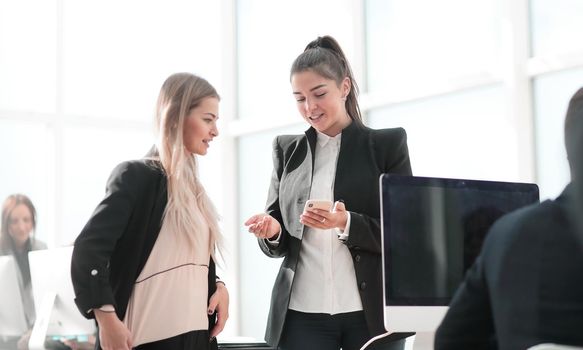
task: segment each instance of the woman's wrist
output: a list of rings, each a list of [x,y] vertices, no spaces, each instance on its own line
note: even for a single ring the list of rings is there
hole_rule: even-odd
[[[336,228],[341,230],[344,231],[347,225],[348,221],[348,217],[350,214],[346,211],[343,212],[339,212],[344,215],[342,215]]]
[[[100,327],[103,327],[116,321],[119,320],[115,312],[103,311],[99,309],[94,309],[93,312],[94,310],[95,317]]]

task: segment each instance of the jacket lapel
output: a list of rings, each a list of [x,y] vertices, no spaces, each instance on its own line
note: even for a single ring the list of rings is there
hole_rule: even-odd
[[[289,214],[294,228],[290,232],[291,235],[296,238],[301,240],[305,229],[305,226],[299,223],[299,216],[303,211],[305,203],[309,198],[312,184],[315,159],[315,155],[317,139],[317,132],[311,127],[305,131],[307,147],[305,157],[301,165],[301,168],[294,177],[297,184],[307,184],[307,186],[294,186],[297,193],[293,194],[291,197],[295,199],[295,208]]]
[[[354,171],[359,172],[365,169],[355,169],[361,160],[356,157],[362,157],[362,149],[367,147],[367,142],[364,131],[364,128],[355,122],[353,122],[344,129],[343,128],[335,175],[334,190],[334,201],[341,199],[345,199],[345,194],[342,193],[343,189],[345,191],[349,188],[353,187],[350,182],[354,181],[357,177],[351,175]]]

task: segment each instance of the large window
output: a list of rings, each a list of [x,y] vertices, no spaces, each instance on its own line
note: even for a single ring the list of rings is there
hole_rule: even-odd
[[[0,1],[0,106],[3,171],[0,192],[2,200],[10,193],[18,191],[30,195],[39,208],[38,236],[52,246],[72,243],[103,195],[108,174],[122,160],[141,158],[153,144],[152,129],[153,111],[159,89],[164,79],[173,72],[188,71],[200,74],[216,85],[221,84],[220,13],[220,2],[207,3],[178,0],[159,2],[127,1],[83,2],[64,0],[60,1]]]
[[[326,0],[318,1],[302,0],[286,2],[263,0],[242,0],[237,2],[238,73],[239,119],[254,119],[269,126],[278,120],[294,120],[298,117],[293,104],[289,82],[289,72],[292,62],[304,49],[308,42],[322,35],[332,35],[342,42],[349,58],[353,58],[355,39],[353,28],[354,21],[352,0]]]
[[[0,1],[0,110],[52,113],[55,112],[57,100],[55,87],[57,83],[57,1],[53,0],[42,1],[28,0],[21,1]]]
[[[240,312],[242,316],[240,327],[241,334],[262,340],[264,334],[273,283],[282,259],[273,259],[266,256],[262,253],[254,236],[241,226],[238,242],[239,255],[237,268],[240,292]],[[284,134],[301,134],[307,127],[301,124],[296,126],[271,130],[241,137],[239,141],[238,154],[239,163],[238,174],[239,200],[239,222],[242,223],[252,215],[261,212],[265,209],[266,200],[273,169],[272,154],[272,145],[274,136]],[[255,320],[249,323],[245,320]]]
[[[373,92],[381,91],[392,98],[406,94],[418,95],[426,91],[445,85],[460,84],[499,74],[501,46],[500,10],[496,1],[488,0],[476,0],[472,1],[460,0],[431,1],[423,0],[372,0],[364,2],[366,9],[367,67],[368,91]]]
[[[366,55],[367,89],[364,98],[369,124],[373,127],[404,127],[408,134],[408,142],[414,175],[517,181],[528,180],[529,171],[521,171],[521,142],[517,138],[524,122],[515,116],[509,104],[516,103],[512,96],[518,93],[508,81],[516,77],[506,68],[513,65],[505,45],[508,39],[502,36],[508,30],[505,19],[509,10],[498,1],[486,0],[467,1],[453,0],[438,3],[424,0],[399,0],[379,1],[366,1]]]
[[[583,14],[583,3],[575,0],[562,0],[551,2],[540,0],[530,0],[531,58],[528,65],[532,78],[533,116],[535,128],[535,145],[537,181],[541,190],[541,198],[553,198],[560,194],[570,178],[564,143],[564,120],[569,100],[574,93],[583,86],[583,43],[577,39],[577,34],[583,30],[583,23],[579,20]]]
[[[551,73],[536,77],[533,88],[534,92],[535,110],[537,169],[538,181],[541,191],[541,196],[546,198],[558,196],[569,181],[569,171],[564,142],[564,121],[568,103],[574,93],[583,86],[583,68],[573,70],[568,70],[555,73]]]
[[[202,75],[215,85],[221,80],[220,2],[202,2],[181,0],[159,1],[120,1],[81,2],[73,0],[63,0],[63,74],[64,112],[74,115],[90,115],[102,118],[129,119],[150,122],[160,83],[171,73],[186,71]]]
[[[0,199],[15,191],[30,195],[39,212],[38,237],[52,247],[72,243],[102,196],[109,173],[118,162],[142,157],[152,145],[152,113],[161,83],[171,73],[181,71],[197,73],[208,79],[221,93],[220,137],[212,143],[209,155],[199,160],[202,182],[219,210],[229,251],[223,273],[232,297],[230,317],[225,335],[263,339],[272,285],[281,261],[265,257],[242,223],[247,217],[264,209],[272,169],[271,146],[275,135],[302,133],[307,127],[296,110],[289,82],[289,66],[310,40],[330,33],[343,46],[361,89],[361,106],[367,124],[372,128],[401,127],[406,128],[413,172],[417,175],[538,182],[542,199],[557,196],[570,178],[563,143],[563,120],[569,98],[583,83],[583,44],[577,35],[582,31],[583,6],[579,0],[525,0],[519,1],[485,0],[300,0],[289,2],[266,0],[184,0],[150,1],[0,0]]]
[[[513,128],[506,117],[504,107],[503,90],[499,85],[467,90],[463,92],[430,98],[418,101],[398,104],[387,108],[371,111],[369,115],[369,123],[373,128],[404,127],[408,134],[408,143],[413,171],[413,175],[495,180],[502,181],[519,181],[517,156]]]
[[[531,20],[532,46],[532,52],[533,56],[560,54],[579,52],[583,51],[583,43],[580,39],[580,33],[583,32],[583,23],[580,18],[583,13],[583,2],[576,0],[557,0],[553,1],[543,0],[530,0]]]
[[[54,226],[56,212],[54,208],[55,188],[55,164],[54,129],[49,124],[41,122],[0,119],[0,142],[2,170],[0,174],[0,194],[2,202],[10,193],[23,193],[29,196],[37,209],[38,217],[37,237],[44,241],[52,241],[56,234]]]

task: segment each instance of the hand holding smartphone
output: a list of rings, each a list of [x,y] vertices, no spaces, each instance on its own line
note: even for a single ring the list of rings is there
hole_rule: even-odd
[[[310,209],[319,209],[327,211],[331,211],[333,207],[333,202],[329,200],[322,200],[310,199],[305,203],[304,212],[308,211]]]

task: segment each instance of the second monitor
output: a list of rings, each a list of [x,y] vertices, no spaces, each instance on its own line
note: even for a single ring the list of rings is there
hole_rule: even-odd
[[[384,301],[385,305],[385,328],[392,332],[433,332],[444,316],[451,298],[463,279],[466,271],[473,263],[480,252],[483,241],[492,224],[502,215],[538,201],[539,195],[538,187],[533,184],[389,175],[384,174],[380,179]]]

